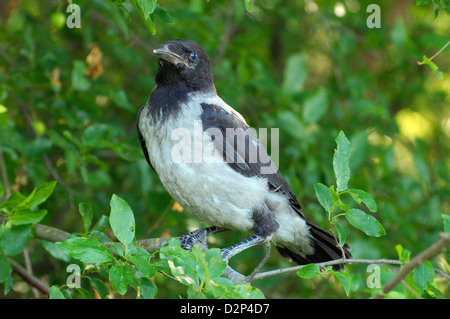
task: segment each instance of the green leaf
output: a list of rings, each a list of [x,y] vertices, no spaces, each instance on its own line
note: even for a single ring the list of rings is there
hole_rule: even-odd
[[[426,289],[425,293],[429,296],[434,299],[449,299],[445,297],[444,296],[441,291],[437,288],[431,285]]]
[[[120,89],[116,89],[112,90],[111,95],[112,100],[117,106],[126,110],[133,111],[135,110],[128,97],[125,91]]]
[[[434,282],[434,269],[430,262],[427,259],[425,262],[421,264],[416,268],[414,269],[413,276],[414,281],[417,286],[421,289],[425,289]]]
[[[334,186],[335,185],[333,185],[328,188],[330,196],[333,201],[333,203],[335,203],[339,202],[340,198],[340,195],[335,191]]]
[[[109,217],[105,215],[102,215],[97,221],[93,228],[93,230],[95,230],[101,232],[105,232],[109,225]]]
[[[252,8],[252,0],[244,0],[246,10],[249,12],[251,12]]]
[[[140,8],[141,8],[144,19],[147,20],[149,17],[154,11],[156,7],[156,2],[153,0],[137,0],[137,3]]]
[[[118,255],[122,257],[125,257],[125,250],[123,245],[119,243],[113,243],[111,247],[114,252]]]
[[[432,0],[434,11],[435,13],[434,18],[435,20],[438,16],[440,10],[439,6],[437,2],[437,0]]]
[[[139,284],[139,280],[135,277],[135,273],[133,269],[128,265],[115,265],[110,268],[109,274],[109,279],[110,281],[118,291],[122,295],[126,294],[128,285],[133,286],[131,287],[137,288]]]
[[[320,274],[320,268],[318,265],[314,264],[309,264],[300,269],[297,273],[298,276],[305,279],[310,279]]]
[[[307,78],[307,74],[306,63],[305,64],[306,57],[304,53],[296,53],[298,54],[291,55],[288,59],[284,71],[284,75],[282,87],[284,91],[288,94],[294,94],[302,91]]]
[[[399,244],[395,246],[395,248],[399,257],[399,260],[403,263],[404,263],[410,260],[411,252],[412,251],[410,251],[402,246],[402,245]]]
[[[92,222],[93,214],[93,210],[90,204],[82,202],[80,203],[79,204],[79,211],[81,215],[83,223],[84,230],[86,233],[88,232]]]
[[[15,192],[11,194],[7,200],[2,203],[0,203],[0,208],[7,212],[8,216],[9,215],[11,211],[12,211],[23,202],[26,198],[26,196],[25,196],[19,192]]]
[[[36,241],[40,243],[49,254],[56,259],[63,261],[67,263],[72,259],[64,253],[56,244],[52,242],[39,239],[35,239]]]
[[[309,124],[314,123],[320,120],[326,112],[328,108],[328,103],[329,105],[327,90],[323,88],[319,88],[314,94],[314,95],[305,100],[303,107],[303,119]]]
[[[23,200],[24,201],[17,206],[22,207],[32,208],[46,201],[50,196],[53,192],[54,189],[56,185],[56,181],[50,181],[52,182],[47,182],[38,187],[34,189],[32,193]]]
[[[32,225],[27,225],[17,226],[9,228],[5,228],[2,224],[0,227],[0,246],[2,249],[4,254],[9,256],[13,256],[18,254],[24,250],[28,244],[30,237],[31,239],[31,235]]]
[[[337,184],[337,191],[339,192],[347,190],[347,185],[350,177],[349,160],[351,152],[353,148],[343,131],[341,131],[336,139],[337,147],[333,159],[333,166],[336,178]]]
[[[144,250],[147,254],[143,253],[142,252],[143,249],[139,249],[138,251],[142,251],[138,254],[134,254],[128,258],[137,268],[142,274],[145,277],[150,278],[154,276],[156,272],[156,268],[150,263],[150,259],[152,255],[147,252]]]
[[[33,210],[26,208],[24,209],[20,209],[16,211],[10,216],[10,220],[12,224],[18,226],[18,225],[35,224],[40,222],[45,216],[47,214],[47,210],[43,209],[37,210]]]
[[[359,229],[365,233],[370,236],[379,237],[385,235],[386,233],[383,227],[376,218],[358,209],[353,209],[348,210],[345,214],[346,218],[351,225]]]
[[[162,21],[168,24],[173,24],[174,22],[173,18],[172,17],[169,13],[169,12],[162,8],[157,4],[154,14],[158,16]]]
[[[221,276],[225,270],[227,266],[226,262],[224,262],[221,256],[221,250],[217,248],[214,248],[207,250],[205,254],[205,259],[207,263],[208,271],[210,278],[213,279]]]
[[[156,2],[155,2],[151,0],[137,0],[137,2],[134,1],[132,2],[137,11],[146,24],[150,31],[152,35],[156,35],[156,29],[154,23],[154,16],[153,11],[155,10],[156,6]]]
[[[128,246],[135,238],[135,220],[131,209],[127,202],[122,199],[114,194],[112,197],[110,202],[111,210],[109,221],[114,234],[117,238],[124,246]]]
[[[438,77],[438,78],[442,80],[443,79],[443,75],[442,72],[438,71],[439,68],[438,67],[435,63],[426,56],[424,54],[422,61],[417,63],[420,65],[426,64]]]
[[[1,251],[0,253],[0,283],[5,281],[10,277],[12,272],[12,268],[6,256]]]
[[[57,246],[67,255],[80,260],[87,263],[100,263],[104,262],[113,261],[114,259],[113,255],[109,249],[95,239],[80,237],[75,238],[71,238],[63,242],[56,242]]]
[[[263,293],[258,289],[249,285],[239,285],[235,287],[236,292],[240,295],[240,298],[245,299],[265,299],[265,297]]]
[[[346,274],[342,272],[338,272],[332,271],[332,272],[337,279],[339,280],[343,287],[347,296],[349,295],[351,286],[351,282],[350,277]]]
[[[83,145],[84,145],[91,148],[101,146],[101,143],[108,138],[109,130],[108,126],[104,124],[101,124],[97,123],[90,126],[83,132],[82,139]]]
[[[324,209],[328,212],[330,212],[334,202],[330,195],[330,191],[329,191],[328,187],[323,184],[319,183],[315,183],[314,186],[315,192],[319,202]]]
[[[145,278],[141,278],[140,293],[140,297],[144,299],[153,299],[156,294],[158,290],[156,285],[155,284],[151,279]]]
[[[89,280],[91,285],[94,290],[98,292],[98,293],[102,299],[108,299],[108,295],[110,294],[109,290],[103,281],[99,279],[90,277],[91,276],[87,276],[88,280]]]
[[[86,91],[90,88],[91,84],[90,80],[85,76],[86,65],[85,62],[77,60],[73,62],[73,65],[71,77],[71,86],[73,90],[78,91],[82,91],[80,92]]]
[[[28,143],[24,149],[24,156],[28,158],[28,159],[32,159],[38,157],[39,157],[49,152],[49,151],[52,147],[52,142],[48,139],[42,138],[40,138]]]
[[[346,241],[346,234],[344,229],[342,225],[335,223],[332,224],[333,230],[338,240],[338,242],[341,247],[344,246],[344,245]]]
[[[364,203],[370,211],[375,212],[377,211],[377,205],[375,201],[372,196],[368,193],[364,191],[357,189],[350,189],[349,191],[352,198],[359,204]]]
[[[52,286],[50,289],[50,294],[49,298],[52,299],[65,299],[65,298],[60,288],[56,287],[57,286]]]

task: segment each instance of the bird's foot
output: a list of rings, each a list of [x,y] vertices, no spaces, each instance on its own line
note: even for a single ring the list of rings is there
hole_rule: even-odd
[[[206,246],[206,239],[208,235],[214,233],[219,232],[224,230],[224,229],[214,226],[213,227],[205,228],[196,230],[192,232],[190,232],[184,235],[179,239],[181,247],[186,250],[191,251],[193,247],[197,244],[199,244],[202,246]]]
[[[246,249],[262,243],[267,242],[272,238],[272,235],[264,236],[256,234],[236,244],[226,248],[222,249],[222,254],[221,252],[222,259],[226,262],[234,256]]]

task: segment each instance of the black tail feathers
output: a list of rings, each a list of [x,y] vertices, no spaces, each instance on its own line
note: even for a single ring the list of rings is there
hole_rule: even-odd
[[[276,247],[282,256],[288,257],[300,265],[312,263],[317,263],[329,261],[343,258],[341,249],[338,246],[332,234],[314,225],[307,222],[312,240],[315,247],[315,252],[311,255],[301,256],[293,252],[286,248]],[[345,258],[349,259],[353,256],[349,253],[350,248],[346,243],[342,248],[345,254]],[[333,270],[343,270],[343,265],[334,265]]]

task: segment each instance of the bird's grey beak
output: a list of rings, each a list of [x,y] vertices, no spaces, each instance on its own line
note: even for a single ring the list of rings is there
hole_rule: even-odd
[[[158,56],[158,57],[175,65],[175,66],[181,63],[185,66],[188,67],[188,63],[180,56],[169,49],[167,44],[163,44],[163,45],[156,47],[153,51],[154,54]]]

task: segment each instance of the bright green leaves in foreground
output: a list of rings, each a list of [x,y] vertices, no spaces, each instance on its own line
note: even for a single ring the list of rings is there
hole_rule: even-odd
[[[135,242],[135,222],[132,210],[124,200],[114,194],[110,200],[111,212],[109,218],[109,223],[114,234],[120,243],[114,243],[110,245],[111,249],[103,243],[107,237],[99,234],[105,222],[100,220],[89,232],[89,228],[92,220],[92,209],[87,203],[81,203],[79,206],[83,221],[86,237],[74,237],[56,244],[65,254],[86,264],[96,264],[96,272],[104,276],[104,280],[110,281],[115,291],[122,295],[126,294],[129,285],[137,291],[140,286],[139,297],[144,298],[152,298],[158,290],[151,279],[156,273],[155,267],[150,263],[150,258],[154,256],[143,249],[137,249]],[[100,296],[106,298],[109,290],[102,289],[104,283],[88,276],[89,271],[85,270],[83,276],[89,279],[88,283],[96,292],[100,290],[106,292]],[[71,296],[70,289],[63,287],[59,288],[54,286],[52,292],[56,289],[66,297]],[[52,297],[61,295],[55,293],[50,296]],[[88,294],[88,290],[83,292]]]
[[[344,199],[352,199],[356,204],[360,205],[364,204],[371,212],[377,212],[377,205],[372,196],[363,190],[355,189],[348,189],[348,183],[350,179],[350,175],[349,160],[353,147],[343,132],[341,131],[336,139],[337,147],[333,159],[333,167],[336,178],[336,190],[334,185],[328,187],[320,183],[315,184],[314,187],[319,202],[328,214],[328,218],[334,234],[338,240],[340,245],[344,245],[346,236],[343,227],[335,222],[338,217],[344,216],[351,225],[368,235],[377,237],[385,235],[385,230],[375,217],[357,208],[352,208]]]
[[[56,184],[56,180],[51,182],[48,182],[34,189],[30,195],[26,196],[18,192],[13,193],[8,199],[0,203],[0,214],[7,217],[9,225],[18,225],[35,224],[41,221],[47,213],[47,210],[43,209],[38,209],[37,207],[48,199],[48,198],[52,193]]]
[[[133,7],[145,23],[152,35],[156,35],[156,30],[155,21],[157,16],[161,21],[169,24],[173,23],[173,19],[167,11],[160,7],[156,0],[121,0],[117,1],[114,1],[114,3],[120,10],[125,11],[129,15],[131,15],[133,10],[130,8],[130,4]],[[121,29],[128,35],[129,33],[128,28],[121,17],[117,17],[118,13],[115,11],[113,11],[115,14],[113,18],[115,18],[116,22],[121,22]]]
[[[343,132],[341,131],[336,139],[337,147],[334,154],[333,161],[333,167],[336,178],[337,187],[337,191],[343,191],[347,190],[347,185],[350,178],[349,158],[353,147],[348,140]]]
[[[382,236],[386,234],[385,230],[375,217],[366,213],[359,209],[353,208],[345,212],[345,216],[349,223],[353,226],[363,231],[367,235],[371,236],[378,237]]]
[[[174,278],[182,284],[187,286],[187,298],[194,298],[264,298],[264,295],[257,289],[247,285],[237,285],[227,278],[221,277],[226,268],[226,264],[221,257],[221,253],[219,249],[209,249],[205,254],[197,244],[190,253],[181,248],[178,240],[172,239],[167,246],[162,247],[160,254],[161,259],[158,262],[159,268],[164,271],[171,274]]]
[[[113,231],[118,240],[122,243],[125,248],[125,254],[131,248],[133,251],[136,247],[135,242],[135,222],[132,210],[126,202],[122,199],[115,195],[113,195],[110,203],[111,209],[110,220],[110,224]]]
[[[135,227],[135,221],[132,210],[126,201],[114,194],[110,202],[111,212],[109,218],[109,224],[115,236],[120,243],[105,243],[105,235],[99,235],[99,221],[93,229],[89,230],[92,219],[91,210],[88,204],[80,204],[80,212],[82,216],[85,230],[84,237],[74,237],[56,244],[65,254],[86,264],[95,264],[94,268],[86,266],[82,277],[87,279],[85,286],[89,287],[100,294],[101,298],[107,298],[109,293],[103,281],[109,281],[116,292],[121,295],[126,295],[130,287],[136,291],[139,298],[153,298],[157,292],[157,287],[152,279],[160,270],[187,288],[187,297],[194,298],[265,298],[259,290],[246,285],[237,285],[225,278],[221,277],[227,265],[222,259],[219,249],[211,249],[204,252],[196,245],[191,253],[181,248],[178,240],[174,239],[160,249],[159,259],[153,260],[154,255],[141,248],[136,248]],[[50,298],[60,298],[73,297],[73,290],[64,286],[52,286]],[[84,297],[92,297],[90,292],[83,287],[76,290]],[[101,276],[102,280],[90,276],[91,273],[96,273]]]
[[[355,189],[349,189],[348,185],[350,178],[349,160],[353,147],[343,132],[341,131],[336,139],[337,147],[334,154],[333,161],[333,167],[336,179],[336,187],[333,185],[329,187],[318,182],[314,186],[315,192],[319,202],[328,214],[328,218],[331,230],[336,239],[337,244],[341,247],[345,244],[346,238],[346,234],[343,226],[337,223],[338,218],[344,216],[352,226],[362,231],[367,235],[377,237],[385,235],[386,233],[383,227],[375,217],[358,208],[353,208],[350,206],[351,202],[361,205],[365,205],[370,212],[377,212],[377,205],[372,196],[363,190]],[[324,273],[331,273],[337,278],[344,288],[347,295],[350,293],[352,280],[350,275],[345,272],[337,272],[328,266]],[[321,269],[316,264],[311,264],[300,269],[297,274],[302,278],[309,279],[314,277],[321,273]]]
[[[0,202],[0,283],[7,281],[10,283],[4,285],[6,294],[12,286],[12,279],[11,274],[12,268],[6,256],[16,256],[23,251],[27,246],[32,235],[33,225],[41,221],[47,213],[47,210],[38,207],[47,200],[53,192],[56,182],[52,181],[37,187],[27,196],[19,192],[14,192],[5,200]],[[0,188],[0,196],[3,192],[3,188]]]

